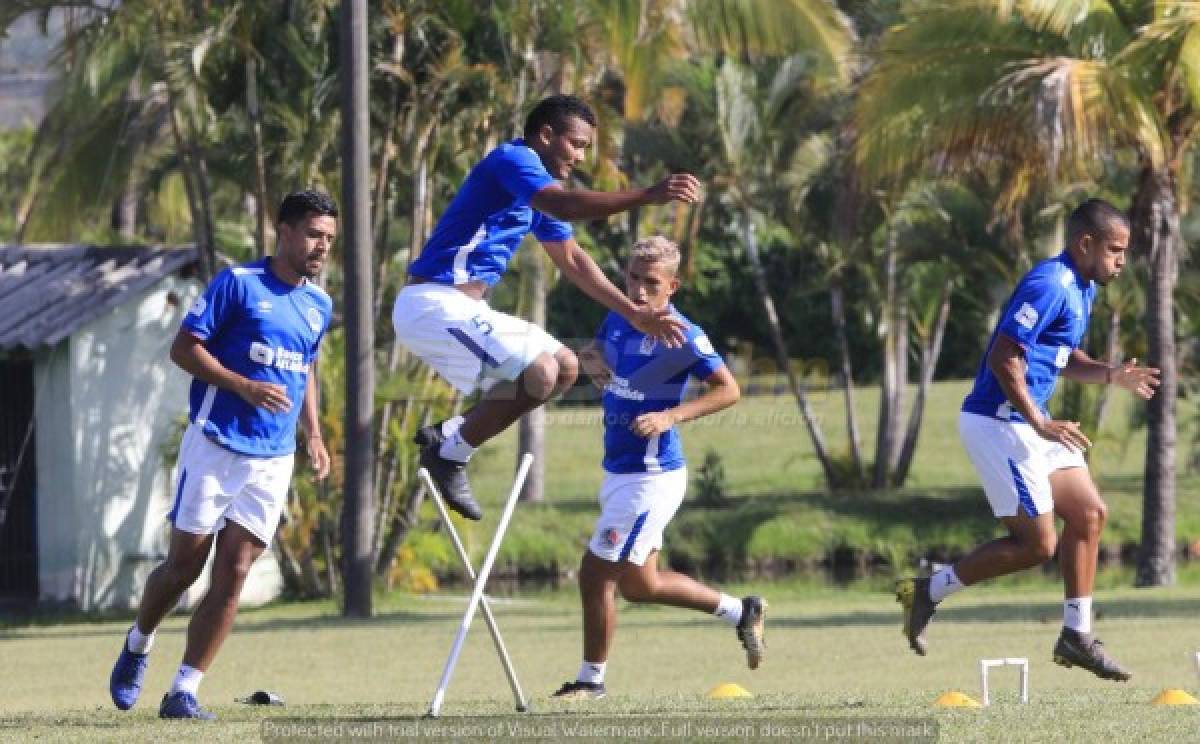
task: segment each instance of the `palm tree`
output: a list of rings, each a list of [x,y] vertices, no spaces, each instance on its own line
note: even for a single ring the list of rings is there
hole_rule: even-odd
[[[1192,1],[1063,0],[1053,3],[1030,0],[966,0],[920,4],[883,38],[878,63],[863,84],[854,119],[860,132],[858,162],[872,178],[901,180],[925,168],[945,173],[984,172],[1002,180],[1004,187],[997,208],[1013,212],[1036,187],[1096,178],[1102,164],[1097,154],[1137,170],[1130,212],[1133,250],[1146,260],[1150,274],[1147,309],[1150,363],[1162,369],[1162,385],[1148,408],[1149,429],[1145,466],[1142,542],[1136,580],[1138,585],[1168,584],[1174,580],[1175,452],[1177,376],[1173,300],[1182,242],[1179,230],[1181,171],[1190,160],[1200,90],[1200,67],[1194,60],[1200,33],[1200,11]]]

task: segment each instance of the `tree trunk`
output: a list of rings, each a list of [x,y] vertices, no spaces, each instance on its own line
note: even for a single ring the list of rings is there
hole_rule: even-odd
[[[842,287],[836,280],[831,284],[830,291],[831,313],[840,354],[841,374],[844,386],[844,398],[846,413],[848,446],[853,467],[860,482],[865,482],[865,472],[860,447],[861,437],[856,410],[853,370],[846,328],[844,301],[844,292]]]
[[[341,0],[342,183],[345,258],[344,263],[345,371],[347,387],[345,405],[345,488],[342,519],[342,557],[345,592],[343,614],[352,617],[369,617],[372,613],[371,581],[372,573],[372,483],[374,452],[372,429],[374,385],[374,346],[369,168],[368,69],[366,0]]]
[[[1141,174],[1131,213],[1131,242],[1134,250],[1147,256],[1150,276],[1147,297],[1148,364],[1161,369],[1161,386],[1147,405],[1147,435],[1144,475],[1142,538],[1138,558],[1135,581],[1136,586],[1154,586],[1172,584],[1175,580],[1175,552],[1176,400],[1178,384],[1173,311],[1181,238],[1173,178],[1169,172],[1146,166]]]
[[[255,237],[258,257],[261,258],[268,253],[267,241],[268,223],[267,210],[269,206],[267,191],[265,159],[263,147],[262,132],[257,76],[257,62],[253,53],[248,51],[245,65],[246,83],[246,102],[252,137],[255,174],[255,198],[256,204]]]
[[[928,390],[931,385],[941,351],[945,329],[950,313],[953,279],[947,279],[943,287],[935,325],[930,336],[922,341],[921,352],[920,376],[916,393],[910,413],[905,437],[892,476],[892,485],[896,487],[903,486],[911,467],[918,441]]]
[[[545,445],[546,413],[544,405],[537,407],[520,417],[518,424],[517,464],[519,465],[522,455],[527,452],[533,454],[534,459],[520,494],[521,501],[540,503],[544,501],[545,470]],[[528,321],[540,327],[545,327],[547,285],[544,261],[539,247],[527,246],[522,254],[521,282],[524,286]]]
[[[1118,365],[1120,358],[1120,328],[1121,314],[1119,308],[1114,307],[1110,309],[1105,359],[1106,363],[1111,366]],[[1111,398],[1111,386],[1103,385],[1099,390],[1095,411],[1095,426],[1098,433],[1104,421]]]
[[[896,335],[907,330],[897,328],[897,262],[896,229],[889,225],[884,247],[884,271],[885,289],[884,304],[881,314],[884,323],[883,352],[883,368],[881,372],[879,411],[872,488],[883,488],[887,485],[896,432],[895,419],[898,391],[898,362],[896,358]]]
[[[752,216],[747,210],[743,212],[745,248],[755,286],[767,320],[778,366],[785,373],[791,390],[803,418],[813,446],[814,453],[821,465],[827,486],[830,490],[838,487],[837,474],[829,455],[822,431],[812,412],[805,385],[796,375],[791,365],[778,316],[760,259]]]

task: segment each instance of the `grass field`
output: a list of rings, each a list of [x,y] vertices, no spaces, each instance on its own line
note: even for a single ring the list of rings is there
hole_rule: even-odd
[[[1197,692],[1195,619],[1200,613],[1200,587],[1107,591],[1098,598],[1098,630],[1116,656],[1136,672],[1131,683],[1104,682],[1080,671],[1060,669],[1048,659],[1060,616],[1060,600],[1051,589],[986,587],[955,596],[934,622],[930,657],[913,657],[900,635],[896,604],[885,591],[837,590],[797,583],[759,587],[769,598],[768,654],[760,670],[749,672],[731,630],[712,619],[682,610],[623,606],[608,678],[608,700],[556,705],[547,696],[578,668],[579,615],[570,592],[496,602],[497,617],[534,710],[526,725],[567,721],[610,723],[632,713],[676,721],[716,716],[732,722],[751,717],[785,722],[815,718],[933,717],[944,741],[1193,741],[1200,726],[1200,708],[1150,706],[1151,697],[1167,686]],[[71,623],[9,630],[0,634],[0,739],[51,741],[241,741],[258,738],[264,718],[285,716],[323,720],[376,719],[414,727],[429,705],[465,598],[446,595],[428,598],[395,595],[382,600],[379,615],[371,621],[343,621],[329,603],[292,604],[245,612],[201,690],[201,699],[222,717],[217,723],[163,722],[155,718],[157,700],[167,686],[182,649],[185,618],[171,618],[160,632],[142,702],[130,713],[117,713],[108,701],[106,680],[125,622]],[[511,712],[511,697],[481,621],[474,626],[449,691],[442,721],[462,726]],[[978,697],[978,659],[996,656],[1024,656],[1030,659],[1031,703],[1016,702],[1016,673],[1009,670],[993,673],[994,706],[984,710],[944,710],[930,705],[937,695],[952,688]],[[257,708],[232,702],[260,688],[277,691],[288,700],[284,708]],[[736,682],[755,694],[750,700],[706,700],[705,691],[722,682]]]
[[[572,589],[497,599],[495,608],[533,709],[532,716],[513,717],[510,694],[481,621],[474,626],[448,695],[443,721],[464,726],[527,723],[527,732],[565,736],[569,722],[611,725],[638,715],[675,726],[682,721],[775,722],[781,726],[818,718],[882,719],[908,716],[934,721],[944,741],[1197,740],[1200,707],[1160,708],[1148,703],[1164,687],[1200,692],[1193,654],[1200,646],[1200,564],[1182,566],[1179,587],[1132,590],[1127,569],[1105,570],[1099,578],[1097,631],[1136,677],[1121,685],[1053,665],[1049,657],[1062,613],[1054,578],[1032,571],[954,596],[934,622],[930,657],[913,657],[899,633],[899,614],[884,577],[873,577],[839,590],[812,579],[732,588],[732,592],[759,591],[771,600],[767,659],[757,672],[747,670],[732,631],[709,618],[680,610],[623,606],[608,678],[610,698],[586,704],[555,704],[547,696],[578,669],[580,637],[577,603]],[[305,718],[336,725],[379,720],[429,739],[431,728],[417,728],[438,680],[466,597],[446,591],[428,597],[397,593],[377,598],[377,617],[368,621],[343,621],[332,603],[290,603],[245,612],[200,691],[202,700],[222,717],[215,725],[161,722],[154,713],[182,652],[186,617],[171,617],[161,630],[142,703],[128,714],[113,710],[107,694],[108,673],[129,619],[47,618],[0,629],[0,741],[241,741],[260,738],[265,718]],[[721,453],[735,510],[759,504],[784,510],[793,522],[832,526],[887,522],[904,534],[988,515],[958,440],[954,420],[966,384],[945,382],[934,387],[909,489],[895,494],[824,494],[808,440],[790,396],[753,396],[726,415],[686,427],[683,440],[693,463],[711,448]],[[521,507],[512,534],[585,530],[594,517],[601,433],[595,409],[559,408],[550,412],[546,507]],[[1126,438],[1110,432],[1098,435],[1091,465],[1110,504],[1110,532],[1137,535],[1143,434]],[[475,554],[481,554],[511,477],[515,438],[510,432],[473,462],[472,479],[489,512],[482,526],[463,528]],[[993,673],[994,706],[985,710],[943,710],[930,705],[939,693],[956,689],[978,697],[978,659],[1019,655],[1030,659],[1031,703],[1018,706],[1012,670]],[[841,399],[834,393],[819,393],[813,400],[833,448],[842,447]],[[1181,535],[1200,535],[1200,507],[1187,497],[1199,480],[1185,473],[1179,487]],[[255,708],[233,702],[257,689],[275,690],[289,701],[284,708]],[[709,701],[704,692],[721,682],[736,682],[754,693],[750,700]],[[862,390],[859,403],[864,411],[875,406],[873,390]],[[873,441],[873,420],[864,418],[864,445]],[[706,515],[685,505],[682,519]],[[571,535],[571,561],[579,553]]]

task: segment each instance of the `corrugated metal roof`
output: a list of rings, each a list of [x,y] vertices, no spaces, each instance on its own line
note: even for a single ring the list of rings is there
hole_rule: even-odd
[[[194,247],[109,247],[89,245],[0,245],[0,349],[56,344],[90,321],[102,316],[163,278],[196,262],[199,254]]]

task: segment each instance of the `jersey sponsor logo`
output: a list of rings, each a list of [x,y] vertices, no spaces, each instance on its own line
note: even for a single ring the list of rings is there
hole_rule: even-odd
[[[1071,347],[1065,346],[1060,346],[1057,352],[1055,362],[1055,366],[1061,369],[1067,366],[1071,352]]]
[[[1038,311],[1026,301],[1022,305],[1013,316],[1015,321],[1027,330],[1032,330],[1038,321],[1039,315]]]
[[[190,308],[189,313],[196,316],[201,316],[207,308],[207,302],[205,298],[202,296],[197,296]]]
[[[265,366],[270,366],[287,371],[308,373],[308,367],[301,352],[290,351],[279,347],[273,348],[259,342],[252,342],[249,351],[249,359]]]
[[[693,342],[696,348],[702,355],[709,356],[715,355],[715,350],[709,338],[705,335],[700,335],[695,338]]]
[[[310,327],[313,332],[320,332],[323,325],[323,318],[319,310],[314,307],[310,307],[305,314],[306,319]]]
[[[645,400],[645,394],[631,387],[628,379],[626,378],[614,375],[611,381],[606,385],[605,390],[615,396],[623,399],[641,402]]]

